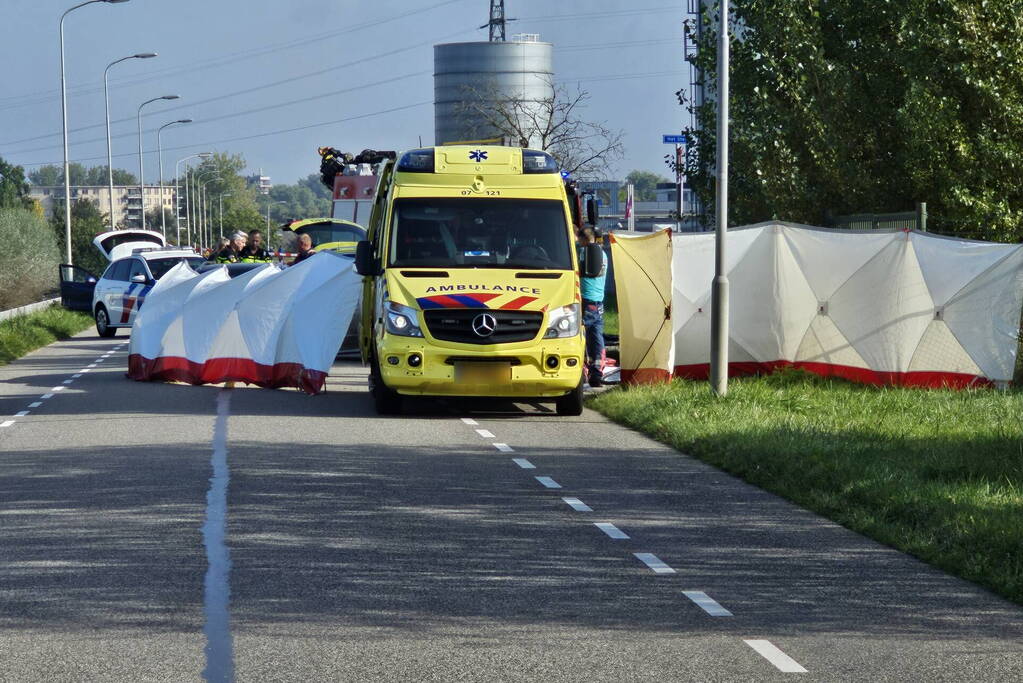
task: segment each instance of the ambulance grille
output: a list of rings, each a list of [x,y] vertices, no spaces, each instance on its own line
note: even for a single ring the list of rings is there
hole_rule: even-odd
[[[531,341],[539,335],[543,320],[543,313],[523,311],[473,308],[474,309],[436,309],[424,311],[426,327],[434,338],[441,341],[470,344],[498,344]],[[492,315],[496,322],[494,333],[483,338],[473,331],[473,320],[480,314]]]

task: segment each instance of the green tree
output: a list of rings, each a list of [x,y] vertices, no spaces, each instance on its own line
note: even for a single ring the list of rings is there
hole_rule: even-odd
[[[71,237],[72,257],[75,264],[98,275],[104,270],[107,264],[103,257],[92,243],[96,235],[107,230],[105,217],[96,204],[89,200],[82,199],[71,203]],[[55,202],[53,213],[50,222],[60,253],[64,255],[66,248],[63,202]]]
[[[26,181],[23,167],[12,165],[0,158],[0,208],[31,208],[33,202],[28,197],[29,185]]]
[[[1023,47],[1018,37],[1023,21],[1018,2],[994,3],[983,0],[910,0],[893,5],[848,1],[797,3],[789,0],[733,0],[732,24],[738,36],[732,42],[730,113],[731,223],[740,224],[776,217],[821,225],[829,212],[840,213],[910,210],[918,200],[928,202],[932,228],[987,239],[1018,240],[1023,236]],[[679,91],[680,101],[696,115],[701,125],[687,132],[692,141],[685,164],[686,179],[706,206],[713,207],[715,155],[717,7],[707,11],[695,61],[703,72],[707,95],[701,107],[694,104],[691,93]]]
[[[626,185],[630,183],[634,185],[634,197],[636,201],[656,201],[656,184],[671,182],[668,178],[656,173],[639,170],[634,170],[625,177],[624,184]],[[624,188],[619,193],[619,199],[623,201],[626,197],[626,192]]]

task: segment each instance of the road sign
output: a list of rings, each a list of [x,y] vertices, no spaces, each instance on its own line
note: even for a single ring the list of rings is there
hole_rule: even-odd
[[[664,144],[686,144],[687,140],[685,135],[662,135],[662,140]]]

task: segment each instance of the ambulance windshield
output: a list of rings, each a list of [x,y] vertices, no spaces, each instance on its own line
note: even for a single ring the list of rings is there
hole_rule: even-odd
[[[391,267],[496,267],[567,270],[572,268],[568,226],[563,203],[555,200],[468,198],[432,198],[428,199],[400,199],[395,202],[394,219],[389,252]]]

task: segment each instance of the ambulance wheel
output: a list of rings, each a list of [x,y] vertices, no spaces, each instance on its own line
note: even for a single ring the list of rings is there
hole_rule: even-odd
[[[376,412],[381,415],[397,415],[402,413],[402,397],[395,391],[390,389],[383,383],[376,359],[372,360],[369,382],[370,386],[370,393],[373,399]]]
[[[108,314],[104,306],[100,305],[96,309],[94,318],[98,335],[104,338],[110,338],[115,336],[117,332],[117,328],[110,326]]]
[[[581,379],[579,385],[573,390],[564,396],[557,399],[556,406],[557,415],[562,416],[578,416],[582,414],[583,408],[583,384]]]

